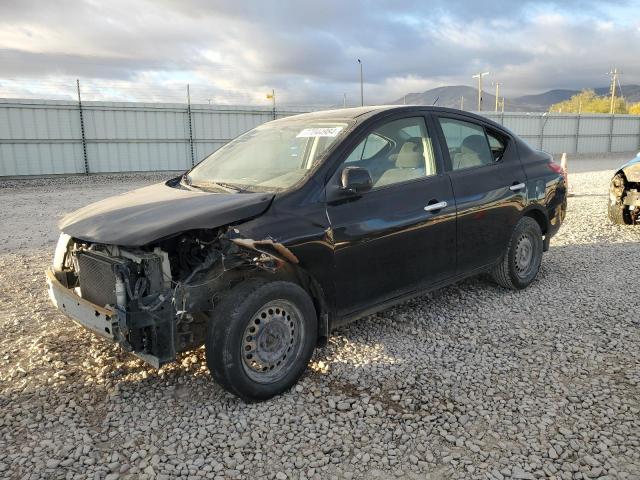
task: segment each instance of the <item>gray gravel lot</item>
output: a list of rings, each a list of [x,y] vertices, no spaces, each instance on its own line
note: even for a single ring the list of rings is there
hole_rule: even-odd
[[[613,168],[623,160],[618,158],[570,175],[571,196],[566,222],[545,256],[538,280],[524,292],[505,291],[484,277],[471,279],[367,318],[335,333],[326,348],[317,351],[303,380],[292,391],[262,404],[246,404],[225,392],[208,378],[202,348],[183,355],[178,363],[155,370],[80,328],[49,306],[43,274],[57,238],[56,223],[62,214],[89,202],[155,181],[163,176],[144,175],[80,177],[0,182],[0,303],[0,478],[277,478],[460,478],[563,478],[640,479],[640,227],[612,226],[606,219],[607,185]]]

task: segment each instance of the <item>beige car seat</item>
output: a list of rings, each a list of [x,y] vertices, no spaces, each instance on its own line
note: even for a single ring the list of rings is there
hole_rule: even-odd
[[[489,152],[486,138],[480,135],[470,135],[463,140],[460,148],[460,152],[455,155],[453,161],[453,169],[455,170],[479,166],[492,163],[492,159],[488,156]]]
[[[412,138],[404,142],[396,158],[395,167],[385,171],[374,186],[379,186],[397,183],[425,176],[425,162],[422,139],[420,138]]]

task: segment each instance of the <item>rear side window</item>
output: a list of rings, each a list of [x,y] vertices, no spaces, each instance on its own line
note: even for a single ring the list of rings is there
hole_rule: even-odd
[[[496,132],[487,129],[487,136],[494,161],[498,161],[502,159],[506,148],[507,140],[504,136]]]
[[[447,118],[438,118],[444,135],[451,161],[453,170],[458,170],[492,164],[495,161],[486,135],[483,127],[473,123]]]

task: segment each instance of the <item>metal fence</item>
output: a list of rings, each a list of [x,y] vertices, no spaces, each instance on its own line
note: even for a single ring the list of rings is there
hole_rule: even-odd
[[[636,152],[640,150],[640,115],[615,115],[593,114],[582,115],[572,114],[538,113],[506,113],[481,112],[487,117],[513,131],[534,147],[552,153],[584,153],[589,154],[611,152]]]
[[[275,112],[269,108],[255,107],[115,102],[81,102],[36,100],[13,100],[0,100],[0,176],[7,176],[167,170],[186,170],[212,152],[240,134],[270,120],[308,111],[306,108],[288,108]]]
[[[31,100],[0,100],[0,176],[61,174],[138,171],[185,170],[236,136],[266,121],[311,110],[311,108],[288,108],[274,112],[271,108],[256,107],[171,104],[166,103],[90,102]],[[640,151],[640,116],[622,115],[580,115],[528,113],[482,113],[488,117],[508,127],[535,147],[554,153],[587,153]]]

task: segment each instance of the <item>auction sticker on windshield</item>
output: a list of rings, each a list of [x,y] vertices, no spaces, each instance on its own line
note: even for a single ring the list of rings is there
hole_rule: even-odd
[[[304,129],[296,136],[297,138],[318,137],[336,137],[343,128],[344,127],[338,126],[340,127],[322,127],[308,128]]]

